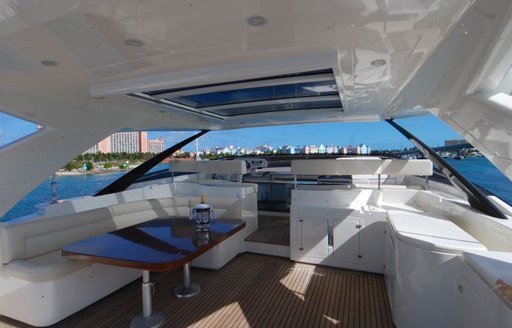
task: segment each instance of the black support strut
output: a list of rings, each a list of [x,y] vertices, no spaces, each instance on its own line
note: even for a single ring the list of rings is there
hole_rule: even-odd
[[[508,219],[484,193],[467,179],[451,165],[434,151],[419,139],[408,131],[390,119],[385,120],[408,139],[429,159],[437,166],[456,188],[467,194],[467,199],[470,205],[488,215],[501,219]]]
[[[142,164],[128,172],[124,175],[113,182],[95,194],[94,196],[99,196],[118,192],[126,190],[129,186],[155,166],[174,153],[196,139],[208,132],[208,130],[202,130],[202,131],[176,144],[164,151],[156,155]]]

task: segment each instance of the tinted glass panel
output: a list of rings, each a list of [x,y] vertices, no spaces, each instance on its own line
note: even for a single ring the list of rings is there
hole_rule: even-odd
[[[242,107],[234,108],[229,108],[214,110],[209,111],[219,115],[226,116],[231,116],[249,114],[253,114],[267,112],[278,111],[301,110],[308,109],[331,108],[342,108],[341,100],[328,100],[326,101],[300,102],[301,103],[289,103],[269,105],[264,105],[258,106],[258,105]]]
[[[332,74],[332,69],[323,69],[323,70],[295,73],[296,74],[279,75],[262,78],[251,79],[239,80],[231,83],[242,83],[258,81],[272,81],[273,79],[293,77],[301,77],[314,76],[322,74]],[[200,88],[216,86],[225,85],[225,83],[214,83],[212,84],[200,85],[193,87],[178,88],[168,89],[149,91],[143,92],[148,95],[155,96],[164,93],[179,91],[188,90],[193,90],[197,88]]]
[[[310,82],[296,84],[269,86],[241,89],[192,95],[174,98],[169,98],[168,100],[197,108],[213,106],[226,105],[239,103],[260,101],[314,96],[337,95],[337,90],[336,85],[334,80],[330,81]]]

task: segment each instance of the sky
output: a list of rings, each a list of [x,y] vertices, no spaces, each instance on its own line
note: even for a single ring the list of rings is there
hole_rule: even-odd
[[[333,123],[279,126],[222,131],[212,131],[198,139],[198,149],[210,148],[218,146],[223,147],[231,145],[241,147],[252,147],[266,144],[275,147],[286,145],[325,145],[334,144],[338,146],[365,144],[373,149],[399,149],[408,148],[413,146],[407,139],[386,122],[365,122],[361,123]],[[446,139],[461,139],[463,138],[443,122],[432,116],[425,116],[398,120],[396,121],[432,147],[443,146]],[[166,148],[195,133],[193,132],[169,133],[165,132],[149,132],[150,138],[159,137],[164,137]],[[185,147],[185,150],[195,150],[195,144]]]
[[[266,144],[276,148],[285,145],[325,145],[333,144],[339,146],[365,144],[375,150],[408,148],[413,146],[404,137],[386,122],[366,122],[362,123],[331,123],[281,126],[210,132],[198,139],[198,146],[200,150],[217,146],[224,147],[231,145],[237,147],[253,147]],[[398,123],[432,147],[443,146],[446,139],[462,139],[456,132],[434,116],[423,116],[397,120]],[[0,147],[18,139],[36,132],[35,123],[28,122],[0,113]],[[149,139],[163,137],[167,148],[191,135],[196,132],[184,131],[171,132],[167,131],[150,131],[148,135]],[[195,143],[183,148],[188,151],[195,151]]]

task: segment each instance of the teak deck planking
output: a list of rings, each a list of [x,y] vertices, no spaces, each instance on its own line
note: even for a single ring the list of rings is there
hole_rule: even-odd
[[[246,241],[264,243],[286,246],[290,246],[290,221],[289,217],[266,215],[259,214],[258,219],[258,229],[250,235],[245,239]]]
[[[150,274],[155,284],[155,293],[153,297],[153,310],[164,313],[166,318],[165,327],[347,327],[362,328],[393,327],[383,276],[378,274],[365,273],[292,262],[288,259],[246,253],[238,256],[223,268],[217,271],[192,268],[192,282],[199,284],[201,288],[200,294],[190,299],[179,299],[174,296],[173,288],[182,282],[182,270],[176,270]],[[140,292],[140,279],[88,307],[57,324],[53,327],[128,327],[131,319],[142,311]],[[0,328],[25,327],[29,326],[14,320],[0,316]]]

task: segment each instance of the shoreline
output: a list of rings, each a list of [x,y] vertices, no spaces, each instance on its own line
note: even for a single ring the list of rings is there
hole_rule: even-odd
[[[124,169],[115,168],[109,169],[94,170],[88,171],[59,171],[55,172],[56,176],[73,176],[84,175],[95,174],[93,175],[100,174],[108,174],[122,172],[127,172],[134,168],[138,166],[139,164],[135,165],[129,165],[128,168]]]

